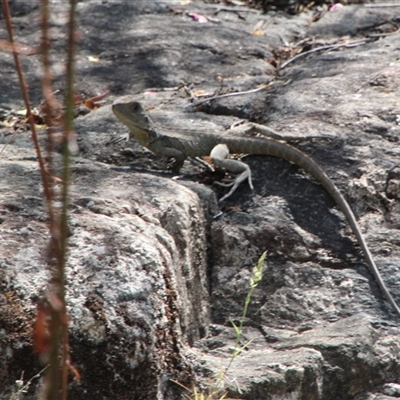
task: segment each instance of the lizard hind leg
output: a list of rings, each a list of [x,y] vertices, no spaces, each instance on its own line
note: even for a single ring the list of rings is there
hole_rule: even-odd
[[[236,175],[235,179],[233,179],[231,183],[227,184],[217,182],[215,183],[221,186],[228,187],[232,186],[231,190],[218,201],[222,201],[228,198],[237,188],[242,181],[248,180],[250,188],[254,190],[251,177],[251,171],[249,166],[243,162],[238,160],[226,159],[229,155],[229,150],[226,144],[220,144],[215,146],[211,152],[210,156],[215,166],[223,168]]]

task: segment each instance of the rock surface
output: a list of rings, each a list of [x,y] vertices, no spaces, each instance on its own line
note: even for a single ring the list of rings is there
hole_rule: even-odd
[[[244,158],[253,171],[255,192],[244,185],[222,205],[215,202],[226,190],[208,185],[216,176],[187,161],[178,180],[170,177],[167,160],[140,148],[134,141],[116,146],[104,146],[112,135],[127,132],[106,106],[75,119],[80,152],[73,161],[70,218],[71,231],[67,281],[72,362],[82,375],[82,385],[70,384],[70,399],[175,399],[182,395],[181,388],[170,380],[207,392],[228,362],[236,342],[230,320],[240,320],[252,270],[262,252],[268,250],[262,281],[254,292],[245,324],[243,341],[254,340],[233,362],[222,385],[232,399],[389,399],[399,397],[400,371],[399,320],[383,299],[346,222],[328,195],[296,166],[272,157],[250,156]],[[359,6],[344,7],[334,12],[291,16],[193,1],[186,5],[177,2],[98,2],[89,0],[78,4],[81,39],[77,53],[77,90],[88,97],[111,90],[107,102],[127,93],[144,102],[163,125],[172,120],[178,128],[224,129],[239,118],[252,119],[300,139],[294,144],[317,161],[348,198],[384,279],[393,296],[400,302],[400,254],[398,226],[400,220],[398,159],[400,152],[399,35],[395,29],[397,11]],[[36,157],[28,133],[18,134],[0,157],[0,399],[9,399],[16,391],[15,382],[23,374],[25,382],[43,368],[32,351],[32,326],[36,304],[47,286],[46,247],[49,240]],[[39,8],[14,1],[16,40],[34,46],[40,41]],[[2,110],[23,108],[10,53],[0,59],[2,86],[0,97]],[[321,45],[368,38],[364,44],[301,56],[283,68],[279,68],[287,54],[295,55],[295,44],[308,36]],[[55,2],[53,18],[56,87],[62,88],[65,4]],[[251,90],[264,83],[269,89],[242,96],[222,98],[193,109],[184,90],[155,91],[184,84],[196,94]],[[41,102],[39,55],[23,59],[33,103]],[[41,380],[35,378],[23,398],[37,398]],[[0,133],[1,144],[9,140],[12,129],[3,123]],[[193,14],[207,17],[206,24],[194,20]],[[310,135],[320,139],[303,140]]]

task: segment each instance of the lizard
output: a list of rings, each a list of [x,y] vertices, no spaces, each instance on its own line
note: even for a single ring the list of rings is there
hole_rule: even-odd
[[[197,157],[210,156],[212,161],[216,166],[224,168],[232,173],[237,175],[231,184],[232,190],[221,199],[227,198],[236,189],[239,184],[247,179],[252,187],[250,166],[241,161],[227,158],[230,153],[242,153],[256,155],[266,155],[281,158],[297,165],[314,178],[334,200],[346,218],[366,259],[369,269],[382,293],[399,317],[400,309],[385,284],[364,238],[355,216],[350,206],[338,188],[318,164],[306,154],[289,144],[278,139],[282,137],[279,133],[266,126],[249,123],[250,129],[258,129],[265,135],[272,133],[275,138],[227,135],[203,131],[189,132],[179,132],[164,130],[158,127],[139,102],[118,100],[112,104],[112,110],[115,115],[130,131],[140,145],[147,148],[154,153],[175,158],[175,170],[179,171],[187,157]]]

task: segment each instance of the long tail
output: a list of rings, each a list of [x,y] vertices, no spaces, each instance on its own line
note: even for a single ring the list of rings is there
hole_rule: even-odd
[[[354,214],[346,200],[337,187],[316,162],[296,148],[286,143],[276,141],[268,139],[246,138],[244,141],[243,138],[231,138],[227,144],[231,152],[238,152],[252,154],[261,154],[275,156],[284,159],[297,165],[303,169],[322,185],[335,201],[345,216],[366,258],[370,271],[374,277],[380,289],[387,300],[396,312],[400,317],[400,309],[387,288],[374,261],[371,253],[366,243]]]

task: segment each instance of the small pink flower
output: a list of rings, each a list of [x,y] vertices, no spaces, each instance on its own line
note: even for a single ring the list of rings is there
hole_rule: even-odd
[[[344,7],[341,3],[337,3],[333,5],[332,5],[329,10],[329,12],[333,12],[338,10],[343,7]]]
[[[208,21],[208,19],[204,16],[201,15],[197,13],[189,13],[188,15],[200,23],[207,23]]]

